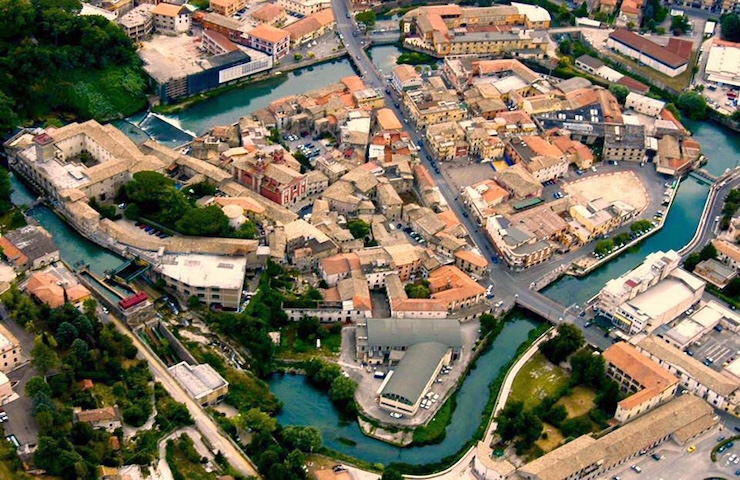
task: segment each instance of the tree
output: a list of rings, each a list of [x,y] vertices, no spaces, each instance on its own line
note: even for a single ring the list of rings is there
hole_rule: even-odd
[[[570,39],[566,37],[561,40],[558,45],[558,49],[562,56],[563,55],[569,55],[572,53],[573,49],[572,43]]]
[[[624,232],[618,234],[614,236],[614,241],[615,245],[624,245],[630,242],[631,238],[629,233]]]
[[[498,325],[499,322],[497,320],[493,315],[485,313],[487,314],[482,314],[480,318],[480,322],[481,336],[483,336],[494,330]]]
[[[281,435],[288,449],[297,449],[306,453],[310,453],[319,449],[322,445],[322,438],[320,430],[314,427],[300,426],[286,426],[283,430]]]
[[[70,346],[74,340],[78,338],[78,331],[76,327],[72,324],[65,321],[58,326],[56,338],[59,344],[62,348],[66,348]]]
[[[630,228],[631,232],[635,233],[652,229],[653,225],[650,221],[643,219],[631,223]]]
[[[589,15],[587,2],[582,2],[579,6],[574,12],[575,16],[580,18],[587,17]]]
[[[602,385],[600,390],[595,399],[595,402],[602,411],[606,413],[607,417],[613,416],[617,406],[617,404],[621,398],[621,392],[617,383],[609,379],[607,379]]]
[[[578,437],[590,432],[592,429],[591,421],[588,416],[581,416],[565,420],[560,424],[559,428],[565,437]]]
[[[193,295],[191,295],[188,299],[188,306],[191,310],[199,308],[200,304],[201,304],[200,300],[197,296]]]
[[[684,261],[683,268],[688,271],[693,272],[697,264],[703,261],[710,259],[715,259],[718,257],[718,253],[715,247],[709,242],[700,252],[694,252],[690,254],[686,257]]]
[[[567,418],[568,414],[567,409],[562,405],[555,405],[548,411],[547,411],[542,420],[558,428],[562,422]]]
[[[676,16],[672,16],[671,21],[671,26],[670,28],[674,35],[682,35],[686,33],[690,30],[690,24],[687,15],[678,15]]]
[[[600,255],[606,255],[614,249],[615,245],[613,240],[609,239],[604,239],[597,241],[594,250],[594,252]]]
[[[9,173],[4,167],[0,167],[0,215],[4,215],[12,208],[11,199],[12,186],[11,185]],[[2,118],[2,98],[0,95],[0,118]],[[0,124],[0,131],[3,130]]]
[[[575,352],[584,345],[585,340],[581,331],[575,325],[564,323],[558,326],[557,335],[542,343],[539,348],[542,353],[548,360],[556,365],[567,359],[568,356]]]
[[[531,412],[525,412],[523,402],[509,402],[496,417],[497,427],[497,432],[505,442],[518,438],[521,440],[517,444],[517,449],[528,449],[539,438],[543,428],[542,422]]]
[[[360,219],[356,219],[348,222],[348,228],[350,232],[355,239],[363,239],[368,236],[371,230],[370,225],[366,222]]]
[[[293,57],[296,62],[298,62],[302,61],[303,57],[303,55],[299,53],[295,53]]]
[[[740,42],[740,15],[734,12],[722,15],[720,22],[722,39],[733,42]]]
[[[415,283],[405,285],[404,289],[409,298],[422,299],[430,298],[431,292],[427,281],[425,285],[425,283],[413,284]]]
[[[336,402],[352,402],[354,399],[354,395],[358,384],[353,380],[341,375],[335,378],[332,382],[329,391],[329,397]]]
[[[372,10],[365,10],[367,11],[360,12],[355,15],[356,21],[359,23],[363,23],[370,28],[374,26],[376,22],[376,13]]]
[[[177,230],[185,235],[202,236],[213,236],[226,235],[230,229],[229,225],[229,221],[222,209],[214,205],[201,208],[192,208],[186,211],[180,220],[176,224]]]
[[[51,387],[46,383],[42,377],[36,376],[32,376],[28,381],[25,386],[24,390],[27,397],[33,397],[39,393],[45,394],[50,397],[51,393]]]
[[[393,468],[388,468],[383,471],[382,477],[381,475],[381,480],[404,480],[403,476],[400,472]]]
[[[34,346],[31,351],[31,363],[42,376],[46,377],[47,374],[59,367],[60,361],[54,350],[43,341],[41,335],[35,339]]]
[[[606,368],[603,356],[595,354],[588,349],[584,348],[575,353],[570,359],[572,374],[571,380],[573,385],[581,384],[597,389],[604,383]]]
[[[614,83],[609,86],[609,90],[617,99],[620,104],[624,105],[627,97],[631,91],[623,85]]]
[[[257,408],[253,408],[239,415],[234,419],[237,427],[245,430],[250,429],[256,432],[266,432],[271,433],[275,431],[277,427],[277,420],[266,413]]]
[[[681,94],[676,103],[677,107],[689,118],[693,120],[702,120],[706,118],[707,114],[707,103],[705,98],[695,91],[689,91]]]

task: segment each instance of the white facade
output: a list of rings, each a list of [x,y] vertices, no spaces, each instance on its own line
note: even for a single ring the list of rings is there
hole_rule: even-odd
[[[665,102],[642,95],[632,92],[630,92],[627,97],[625,103],[625,107],[646,115],[654,117],[658,117],[665,105]]]
[[[645,54],[611,38],[607,38],[606,47],[634,59],[670,77],[674,77],[686,71],[688,64],[688,62],[681,65],[675,68],[669,67],[669,66],[650,57]]]
[[[174,15],[167,13],[158,13],[156,7],[153,11],[154,15],[154,28],[159,33],[167,35],[176,35],[184,33],[191,29],[191,16],[189,11],[183,7]]]
[[[288,12],[305,16],[311,15],[320,11],[326,8],[331,8],[331,4],[330,0],[279,0],[278,5]]]

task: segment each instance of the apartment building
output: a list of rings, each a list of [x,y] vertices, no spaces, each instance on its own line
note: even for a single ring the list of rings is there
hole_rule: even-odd
[[[419,129],[438,123],[459,121],[465,118],[467,114],[467,108],[459,102],[454,91],[446,88],[442,80],[437,77],[424,82],[421,88],[404,92],[404,104],[409,114],[411,123]]]
[[[646,138],[644,125],[639,124],[627,124],[623,125],[604,125],[604,139],[603,158],[607,161],[618,161],[641,162],[645,159],[646,149]]]
[[[420,88],[423,83],[421,76],[412,65],[402,64],[394,67],[391,76],[391,83],[395,90],[399,92]]]
[[[468,156],[468,144],[465,138],[465,132],[458,121],[449,121],[440,123],[432,124],[427,126],[425,134],[429,146],[433,152],[436,159],[443,161],[447,161]]]
[[[295,48],[310,41],[320,37],[333,28],[336,24],[332,8],[327,8],[312,14],[298,21],[284,27],[284,30],[290,33],[291,48]]]
[[[451,312],[473,306],[484,300],[485,293],[485,289],[468,275],[457,267],[448,265],[441,267],[430,272],[427,278],[430,284],[431,293],[431,299],[439,301]]]
[[[15,369],[16,367],[23,359],[21,355],[22,350],[21,346],[15,336],[8,331],[5,326],[0,324],[0,355],[2,355],[0,366],[0,372],[7,373]]]
[[[494,207],[510,199],[510,193],[493,180],[489,179],[466,187],[465,186],[461,195],[461,200],[476,222],[481,225],[485,225],[489,216],[494,214],[493,206]]]
[[[288,54],[290,47],[290,34],[288,31],[274,27],[268,24],[261,24],[245,33],[247,42],[247,46],[266,53],[271,56],[274,60],[278,60]]]
[[[626,96],[625,108],[634,110],[634,111],[656,118],[658,118],[661,112],[665,106],[665,102],[632,92],[631,92]]]
[[[282,26],[287,20],[287,16],[285,10],[279,6],[271,3],[267,3],[250,13],[250,17],[253,22],[260,24],[266,24],[274,26]]]
[[[526,136],[522,137],[513,137],[506,143],[505,154],[508,158],[518,163],[522,163],[529,172],[541,183],[562,177],[567,173],[568,164],[563,153],[558,147],[542,137],[538,136]]]
[[[239,11],[247,6],[247,0],[210,0],[209,5],[212,12],[228,17],[231,17]]]
[[[642,354],[633,346],[624,342],[620,342],[611,346],[602,353],[607,366],[607,376],[616,382],[626,397],[618,403],[614,418],[623,423],[649,411],[674,397],[679,383],[679,379],[650,359]]]
[[[470,250],[460,250],[454,253],[455,265],[462,270],[481,278],[487,273],[488,265],[488,261],[481,255]]]
[[[308,190],[306,174],[300,174],[299,167],[292,165],[282,147],[271,149],[265,149],[243,154],[237,149],[231,149],[237,153],[231,165],[231,175],[239,183],[280,205],[290,205],[302,199],[307,195]],[[230,150],[223,154],[228,156]]]
[[[512,270],[519,271],[549,260],[554,252],[554,247],[551,241],[538,238],[533,234],[522,227],[514,227],[509,220],[499,214],[489,218],[486,224],[486,231],[502,258]]]
[[[140,41],[150,36],[154,29],[154,16],[152,12],[155,6],[151,4],[142,4],[127,12],[124,16],[119,17],[117,21],[128,37],[132,39],[135,43]]]
[[[154,27],[157,33],[168,35],[178,35],[189,31],[191,26],[191,15],[189,10],[184,6],[165,3],[160,3],[154,7],[151,11],[153,15]]]
[[[288,12],[295,15],[296,14],[304,16],[309,16],[327,8],[331,8],[331,4],[330,0],[278,0],[278,5]]]

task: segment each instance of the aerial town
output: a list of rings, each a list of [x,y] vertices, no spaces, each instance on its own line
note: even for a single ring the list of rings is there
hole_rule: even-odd
[[[623,0],[487,2],[332,0],[105,0],[51,2],[0,0],[0,310],[0,479],[205,480],[401,480],[405,478],[492,480],[686,480],[740,477],[740,109],[740,3],[734,0]]]

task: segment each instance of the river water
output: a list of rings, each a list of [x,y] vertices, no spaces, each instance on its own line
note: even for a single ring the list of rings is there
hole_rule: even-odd
[[[478,365],[463,383],[446,439],[439,445],[401,449],[364,436],[355,423],[342,424],[326,395],[314,389],[300,376],[275,376],[269,382],[272,389],[285,405],[278,418],[282,424],[312,425],[321,429],[326,446],[370,462],[386,463],[397,461],[419,464],[435,462],[458,451],[471,437],[481,422],[480,415],[488,398],[488,386],[534,327],[534,321],[518,314],[493,344],[493,348],[478,360]],[[295,72],[228,92],[167,118],[169,122],[195,134],[202,134],[214,125],[229,124],[279,98],[312,90],[355,73],[347,60],[342,60],[317,66],[302,72]],[[550,286],[544,293],[566,305],[583,302],[598,292],[605,282],[634,267],[650,252],[668,249],[679,249],[689,241],[695,231],[709,188],[689,178],[681,183],[673,206],[662,230],[644,242],[636,251],[625,254],[583,279],[566,277]],[[89,263],[93,271],[99,274],[120,264],[121,259],[90,242],[78,234],[46,207],[39,206],[29,213],[52,233],[64,259],[70,264],[81,260]],[[734,168],[740,154],[740,139],[730,131],[715,124],[686,122],[710,160],[706,168],[713,174],[721,174],[728,168]],[[160,119],[142,114],[117,124],[127,133],[138,139],[152,137],[171,146],[180,145],[188,136]],[[400,51],[392,45],[372,48],[369,54],[384,73],[389,73]],[[31,203],[35,197],[14,178],[13,202],[18,204]],[[348,439],[357,444],[351,447],[339,439]]]

